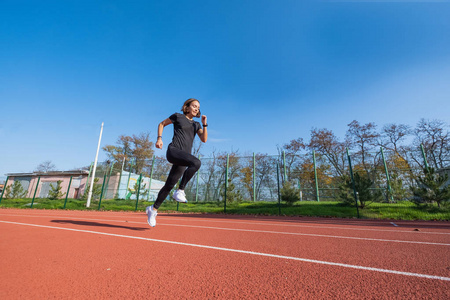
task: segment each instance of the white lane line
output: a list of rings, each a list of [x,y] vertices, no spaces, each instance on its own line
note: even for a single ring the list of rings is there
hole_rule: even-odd
[[[250,229],[232,228],[215,227],[209,226],[187,225],[178,224],[164,223],[159,222],[157,226],[165,226],[184,227],[205,229],[209,229],[231,231],[261,233],[288,235],[304,236],[317,237],[329,238],[344,239],[361,240],[366,241],[389,242],[397,243],[418,244],[427,245],[450,246],[448,243],[426,242],[417,241],[397,240],[382,239],[370,238],[352,237],[331,235],[313,234],[303,233],[283,232],[279,231],[257,230]],[[124,223],[143,224],[147,225],[147,222],[124,221],[122,220],[100,219],[86,218],[63,216],[45,216],[48,217],[52,217],[67,218],[81,220],[98,221],[107,222]],[[42,217],[40,216],[32,216],[35,217]]]
[[[219,220],[209,219],[205,220],[195,219],[195,221],[203,222],[220,223],[238,224],[257,225],[274,226],[291,227],[303,228],[326,229],[340,229],[344,230],[367,231],[384,232],[397,233],[420,234],[450,235],[450,232],[439,232],[417,231],[409,230],[411,231],[401,230],[378,229],[362,228],[353,228],[337,226],[315,226],[299,224],[284,224],[274,223],[252,222],[229,220]],[[8,216],[31,217],[46,217],[65,218],[74,217],[74,215],[63,216],[57,215],[58,216],[46,215],[24,215],[2,214],[0,212],[0,215]],[[192,221],[192,218],[180,217],[173,217],[179,219]],[[123,216],[129,219],[130,218],[144,218],[141,216]],[[348,225],[351,226],[366,226],[364,225]],[[164,218],[166,216],[159,214],[160,217]]]
[[[84,230],[60,227],[13,222],[5,221],[0,220],[1,223],[5,223],[17,225],[21,225],[34,227],[55,229],[62,230],[95,234],[117,237],[141,240],[170,244],[186,246],[216,250],[230,252],[260,256],[284,259],[312,263],[349,268],[367,271],[371,271],[392,274],[430,279],[446,281],[450,281],[450,277],[437,276],[433,275],[399,271],[393,270],[369,267],[339,263],[324,261],[308,259],[296,257],[280,255],[258,252],[241,250],[229,248],[219,247],[188,243],[165,240],[155,239],[133,236],[100,232],[96,231]]]
[[[354,237],[338,236],[328,235],[312,234],[300,233],[282,232],[276,231],[254,230],[246,229],[224,228],[219,227],[199,226],[191,225],[169,224],[167,223],[163,224],[159,223],[158,225],[171,226],[185,227],[196,228],[200,228],[220,230],[235,231],[245,232],[264,233],[278,234],[291,235],[305,236],[318,237],[330,238],[345,239],[349,239],[369,241],[390,242],[401,243],[416,244],[435,245],[446,246],[450,246],[450,244],[442,243],[426,242],[412,241],[394,240],[384,239],[366,238]]]

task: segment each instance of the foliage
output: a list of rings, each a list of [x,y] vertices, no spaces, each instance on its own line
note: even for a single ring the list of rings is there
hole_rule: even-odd
[[[58,199],[64,196],[66,194],[62,192],[61,191],[62,187],[61,186],[62,180],[58,180],[56,186],[53,186],[53,184],[50,184],[50,189],[48,195],[48,199],[49,199],[53,200]]]
[[[92,194],[92,199],[99,199],[102,191],[102,185],[100,184],[98,184],[99,178],[94,178],[94,182]],[[82,197],[80,198],[85,201],[87,200],[87,199],[90,187],[90,183],[88,183],[84,193]]]
[[[150,133],[140,133],[142,134],[129,136],[121,135],[117,141],[117,145],[107,145],[102,148],[107,154],[108,157],[114,162],[121,166],[125,158],[125,168],[131,169],[131,166],[136,174],[146,173],[151,166],[151,159],[153,156],[153,142],[150,141]],[[131,163],[130,159],[132,157],[136,160]]]
[[[413,194],[413,202],[417,205],[437,203],[438,207],[441,207],[441,205],[447,205],[450,200],[450,185],[447,184],[448,179],[448,175],[441,176],[441,175],[436,173],[434,168],[424,168],[424,175],[417,178],[418,187],[411,187]]]
[[[286,181],[283,185],[282,189],[280,191],[281,196],[281,200],[287,202],[287,203],[292,205],[295,202],[300,200],[299,190],[296,187],[295,189],[295,185],[288,181]]]
[[[437,169],[446,167],[450,158],[450,136],[449,125],[439,120],[427,120],[422,118],[418,123],[414,131],[415,139],[413,143],[414,148],[419,148],[422,144],[429,165]],[[421,159],[412,157],[416,162],[425,167],[423,163],[421,163]]]
[[[405,200],[410,197],[410,192],[409,192],[407,187],[405,187],[404,180],[398,173],[399,172],[394,172],[390,174],[390,182],[391,190],[388,194],[388,198],[392,198],[394,202],[401,201]]]
[[[228,181],[228,186],[226,192],[226,199],[227,203],[242,202],[244,199],[239,190],[236,190],[234,183],[233,184],[230,178]],[[223,189],[221,193],[222,198],[225,199],[225,185],[223,185]]]
[[[25,191],[20,181],[14,181],[14,183],[13,184],[8,186],[5,188],[4,197],[6,199],[18,199],[26,197],[27,193],[26,189]]]
[[[311,130],[311,138],[308,147],[312,150],[316,151],[324,156],[333,168],[334,173],[339,176],[343,175],[345,169],[345,165],[347,161],[347,158],[345,154],[345,150],[348,145],[348,142],[339,142],[338,139],[331,130],[315,128]]]
[[[354,174],[355,189],[357,193],[358,200],[358,204],[360,208],[364,208],[368,205],[373,202],[380,202],[382,199],[382,193],[378,190],[374,190],[374,183],[365,172],[358,172]],[[339,187],[340,192],[339,195],[339,199],[345,203],[350,205],[354,205],[355,203],[353,188],[353,184],[350,176],[345,175],[342,183]]]
[[[136,182],[134,185],[133,189],[129,188],[128,189],[128,190],[132,195],[137,194],[138,188],[139,190],[139,195],[140,198],[146,196],[148,194],[149,190],[144,188],[146,188],[146,183],[143,183],[142,181],[140,189],[139,188],[139,185],[137,181]]]

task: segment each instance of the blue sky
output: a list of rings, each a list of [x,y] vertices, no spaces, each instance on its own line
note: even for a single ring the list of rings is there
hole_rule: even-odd
[[[0,132],[1,148],[0,179],[5,173],[33,171],[40,162],[51,160],[60,171],[87,165],[94,160],[101,123],[105,123],[101,145],[114,144],[120,134],[130,135],[148,131],[154,139],[158,123],[180,109],[184,100],[193,96],[200,100],[202,112],[208,116],[209,138],[202,151],[206,157],[213,150],[277,154],[277,147],[299,137],[308,140],[311,128],[329,128],[339,137],[344,137],[348,123],[355,119],[362,123],[375,122],[379,127],[389,123],[402,123],[414,126],[421,118],[442,120],[449,123],[450,67],[450,1],[444,1],[241,1],[17,1],[0,0]],[[164,134],[165,147],[169,144],[173,128],[166,127]],[[107,156],[101,150],[99,158],[103,161]],[[156,155],[164,155],[165,151],[157,150]]]

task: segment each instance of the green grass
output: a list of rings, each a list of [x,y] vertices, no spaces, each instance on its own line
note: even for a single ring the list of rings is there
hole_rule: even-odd
[[[306,201],[304,202],[297,202],[292,205],[288,205],[284,202],[280,206],[275,202],[255,202],[227,203],[226,210],[227,214],[256,215],[264,215],[307,216],[323,217],[356,218],[357,214],[355,207],[350,206],[337,202],[320,202]],[[418,207],[410,202],[406,201],[392,204],[384,203],[372,203],[365,208],[359,210],[361,218],[380,219],[409,220],[450,220],[450,208],[426,207],[428,208]],[[160,208],[161,212],[206,213],[224,213],[224,202],[191,202],[187,204],[179,204],[173,201],[165,201]],[[136,200],[116,200],[102,200],[100,209],[106,211],[134,211],[136,208]],[[40,209],[63,209],[65,199],[54,200],[44,199],[34,199],[33,208]],[[96,200],[91,202],[90,208],[86,208],[86,201],[73,199],[68,199],[66,205],[66,209],[73,210],[98,210],[99,202]],[[3,199],[0,204],[0,208],[4,207],[8,208],[30,208],[32,199]],[[151,205],[151,202],[142,201],[138,203],[137,211],[143,211],[147,205]]]

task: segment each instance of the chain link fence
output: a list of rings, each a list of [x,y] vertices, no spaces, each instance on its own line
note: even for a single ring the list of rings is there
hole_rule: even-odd
[[[313,152],[309,154],[293,155],[282,152],[278,155],[255,154],[251,156],[238,156],[234,153],[214,155],[213,157],[199,157],[203,165],[186,187],[185,191],[189,201],[194,203],[213,202],[231,208],[233,204],[266,202],[273,204],[273,208],[280,212],[298,208],[298,215],[304,214],[301,203],[335,203],[352,207],[357,217],[373,217],[375,209],[379,214],[381,210],[394,211],[417,209],[426,213],[434,209],[442,209],[444,214],[448,214],[449,198],[439,203],[427,203],[428,205],[419,205],[413,190],[421,186],[420,179],[425,176],[425,169],[430,169],[424,154],[423,166],[393,151],[388,151],[381,149],[374,152],[344,152],[333,154]],[[84,170],[76,187],[72,187],[74,174],[51,179],[51,174],[28,174],[5,180],[8,191],[6,197],[10,197],[13,182],[36,176],[43,182],[58,183],[66,197],[87,200],[91,188],[93,204],[101,208],[101,202],[114,199],[126,206],[135,205],[137,210],[138,202],[155,202],[158,193],[164,184],[172,165],[163,158],[154,157],[150,160],[140,161],[131,158],[126,162],[102,162],[97,165],[94,178],[92,165]],[[31,180],[28,185],[28,196],[39,194],[39,182]],[[438,169],[436,175],[445,178],[450,172],[450,167]],[[440,189],[448,188],[448,179],[441,185]],[[75,194],[70,188],[78,189]],[[171,194],[167,200],[171,200]]]

